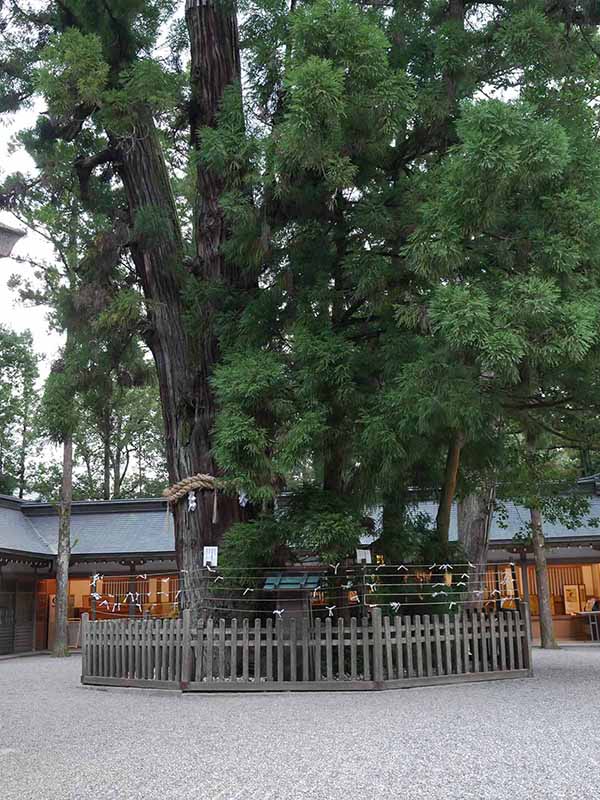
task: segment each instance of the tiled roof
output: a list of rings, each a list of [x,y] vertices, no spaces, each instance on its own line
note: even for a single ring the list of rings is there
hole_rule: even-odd
[[[72,553],[82,555],[98,555],[152,553],[173,554],[174,542],[172,516],[165,514],[165,501],[158,499],[124,501],[94,501],[74,503],[71,521]],[[27,553],[52,557],[57,552],[58,516],[52,505],[22,501],[12,497],[0,497],[0,551]],[[524,529],[529,518],[528,510],[509,502],[506,506],[506,520],[501,520],[497,512],[493,517],[490,542],[507,542]],[[596,538],[600,541],[600,529],[586,522],[576,529],[570,530],[559,524],[544,523],[544,532],[548,540]],[[434,521],[437,511],[437,503],[430,501],[417,503],[413,508],[414,512],[425,513]],[[600,517],[600,498],[591,496],[588,518]],[[457,540],[457,519],[456,506],[452,507],[449,538]],[[376,530],[381,529],[381,508],[374,507],[368,513],[374,518]],[[377,538],[377,533],[364,538],[363,543],[367,544]]]
[[[74,503],[71,524],[72,553],[82,555],[145,553],[174,553],[174,539],[172,518],[166,516],[164,500],[150,500],[146,501],[106,501]],[[55,509],[49,504],[22,502],[14,498],[0,497],[0,550],[49,555],[55,555],[57,551],[58,527],[59,519]]]
[[[0,506],[0,549],[16,551],[40,555],[52,555],[53,552],[22,512],[18,504],[11,505],[7,503]]]
[[[104,554],[174,552],[173,524],[171,516],[159,511],[141,511],[129,512],[125,510],[109,514],[103,513],[74,514],[71,519],[71,538],[73,554]],[[58,516],[31,516],[30,521],[40,536],[47,542],[52,551],[56,554],[58,533]]]
[[[512,540],[517,534],[525,532],[530,517],[528,508],[511,503],[505,503],[502,513],[496,511],[493,516],[490,532],[490,542]],[[559,523],[551,523],[545,520],[543,524],[545,538],[550,539],[571,539],[596,537],[600,538],[600,527],[596,527],[588,521],[600,517],[600,497],[589,497],[589,512],[585,515],[583,524],[575,529],[570,529]],[[437,513],[438,503],[431,501],[422,501],[415,504],[412,508],[413,515],[418,513],[428,515],[433,522]],[[458,538],[457,507],[454,503],[451,513],[449,537],[455,542]],[[380,531],[382,518],[381,509],[376,507],[369,510],[369,514],[375,521],[376,530]],[[377,536],[370,536],[363,539],[364,544],[372,542]]]

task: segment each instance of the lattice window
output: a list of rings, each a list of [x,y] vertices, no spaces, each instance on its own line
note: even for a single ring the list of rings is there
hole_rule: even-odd
[[[122,602],[126,596],[131,590],[130,586],[131,579],[127,577],[118,576],[120,577],[105,577],[103,580],[103,588],[102,593],[104,596],[113,595],[116,602]],[[148,579],[137,577],[135,579],[135,587],[133,590],[134,596],[137,592],[141,603],[146,602],[148,598],[149,586]]]
[[[549,565],[548,570],[549,575],[550,593],[551,595],[559,597],[563,596],[565,585],[581,585],[584,583],[581,565]],[[534,595],[538,595],[537,581],[534,567],[529,567],[529,574],[530,592]]]

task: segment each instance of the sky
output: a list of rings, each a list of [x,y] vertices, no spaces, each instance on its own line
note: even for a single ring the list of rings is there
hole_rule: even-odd
[[[6,286],[11,275],[18,274],[26,278],[33,279],[33,270],[29,265],[3,258],[0,262],[0,323],[20,332],[29,329],[32,333],[36,352],[43,357],[40,369],[42,377],[48,372],[51,363],[61,344],[62,338],[57,332],[50,331],[47,321],[48,308],[42,307],[29,307],[22,304],[15,293]],[[0,182],[7,174],[17,171],[29,174],[33,169],[33,163],[29,157],[22,149],[9,153],[9,143],[17,130],[32,124],[37,114],[36,110],[26,110],[6,119],[0,118]],[[47,242],[33,232],[29,233],[14,246],[13,255],[26,258],[50,260],[51,256],[50,248]],[[0,222],[22,229],[22,225],[8,212],[0,211]]]

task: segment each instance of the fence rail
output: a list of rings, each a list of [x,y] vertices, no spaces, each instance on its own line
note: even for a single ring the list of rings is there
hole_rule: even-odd
[[[367,619],[316,619],[312,624],[305,620],[209,620],[192,623],[190,612],[185,610],[181,619],[151,620],[90,621],[85,614],[82,626],[82,684],[175,688],[190,691],[243,691],[376,689],[525,676],[531,674],[531,653],[528,620],[518,609],[493,612],[467,611],[459,615],[384,616],[377,607]]]

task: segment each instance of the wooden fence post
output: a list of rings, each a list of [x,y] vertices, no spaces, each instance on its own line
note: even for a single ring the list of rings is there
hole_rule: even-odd
[[[83,682],[88,673],[89,655],[89,614],[86,612],[81,615],[81,638],[82,660],[81,682]]]
[[[533,676],[532,649],[532,633],[531,612],[529,602],[521,602],[521,615],[523,618],[524,629],[526,666],[528,670],[529,676]]]
[[[190,609],[184,609],[182,614],[183,620],[181,667],[181,677],[180,686],[182,690],[187,689],[192,676],[192,658],[191,635],[191,613]]]
[[[373,678],[377,689],[384,689],[383,656],[382,612],[380,608],[372,608],[372,615],[373,643]]]

